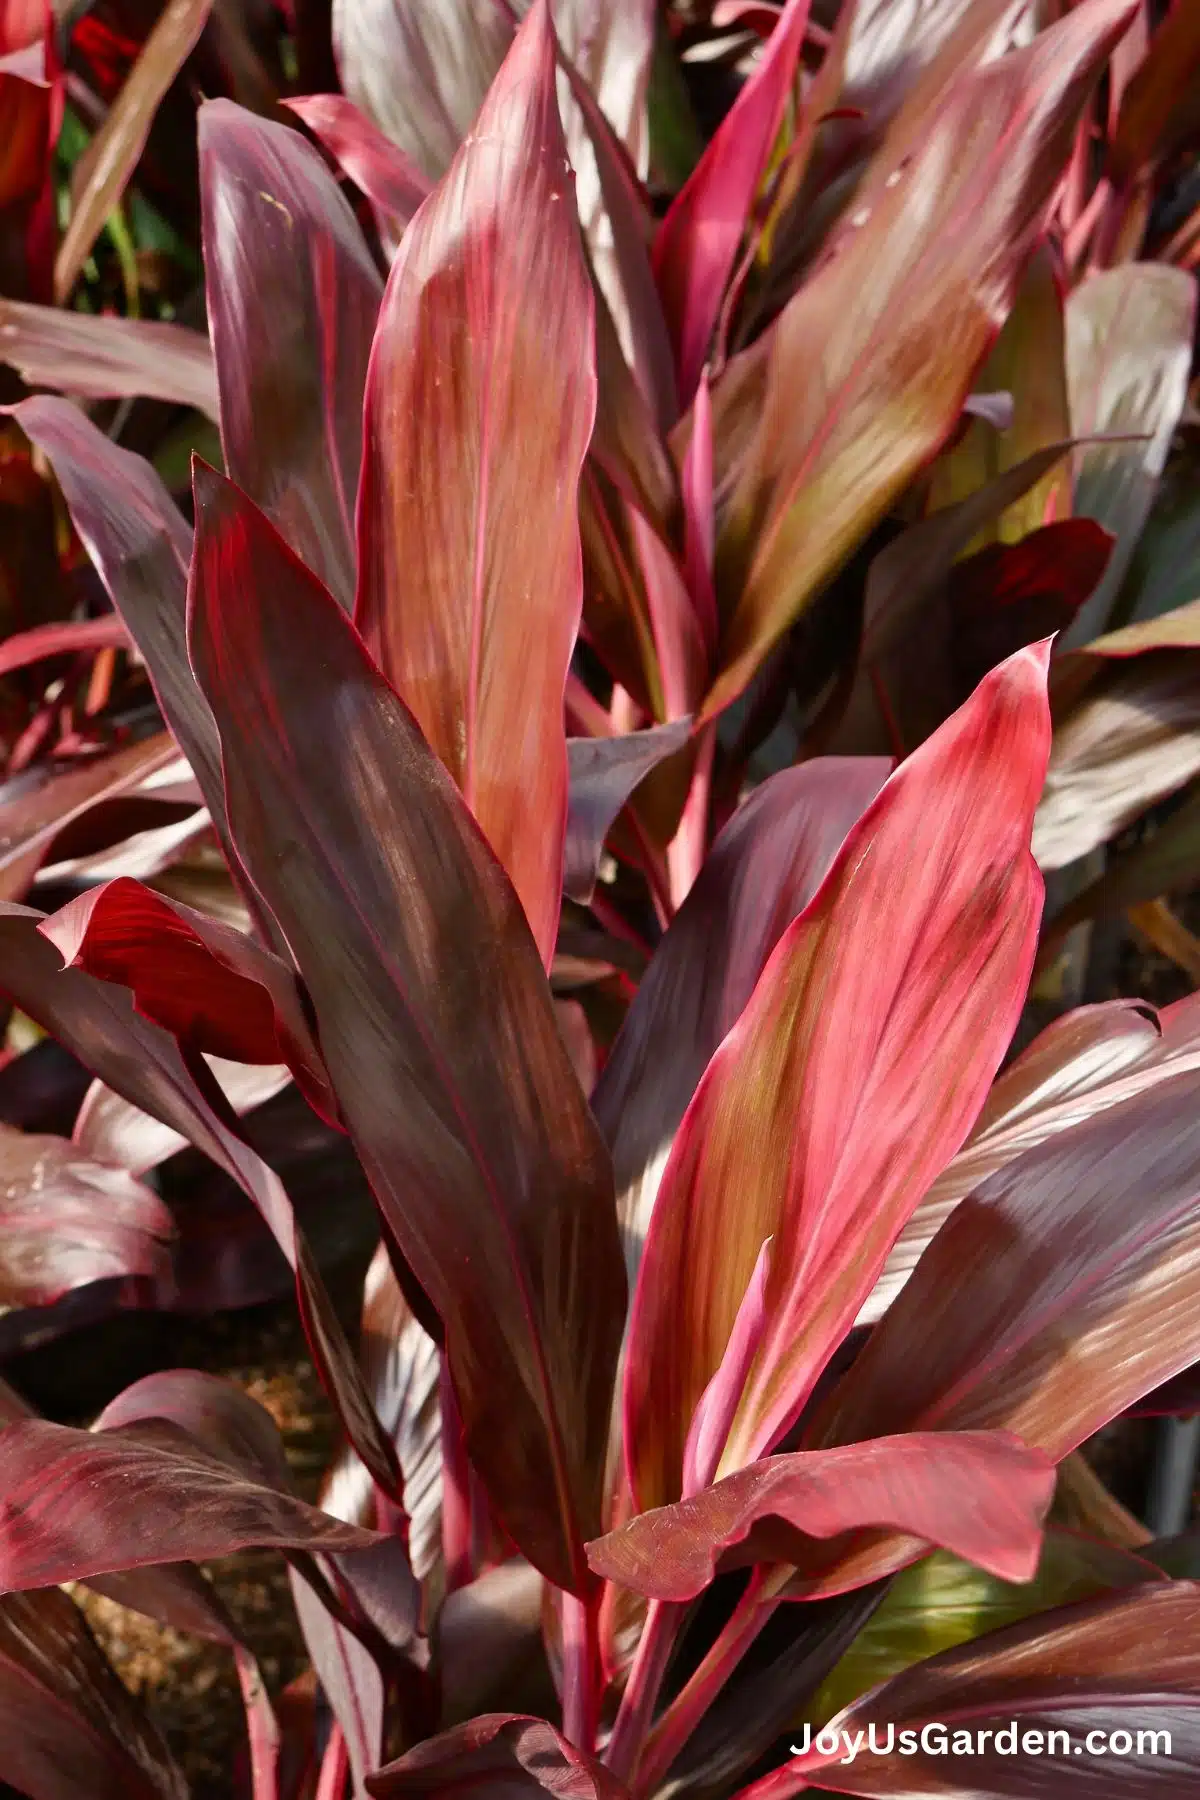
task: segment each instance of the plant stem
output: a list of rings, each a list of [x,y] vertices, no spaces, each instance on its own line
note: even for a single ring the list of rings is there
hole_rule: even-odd
[[[564,1736],[579,1749],[591,1755],[595,1749],[598,1718],[598,1597],[588,1601],[564,1592],[561,1610],[563,1645],[563,1686],[562,1703]]]
[[[674,1648],[676,1637],[686,1609],[679,1603],[651,1601],[625,1690],[603,1759],[620,1779],[627,1780],[635,1767],[649,1728],[657,1698]]]
[[[637,1768],[636,1792],[650,1792],[661,1783],[673,1762],[747,1650],[751,1646],[781,1602],[769,1592],[773,1582],[781,1585],[778,1570],[756,1569],[730,1618],[701,1664],[666,1710],[650,1735]]]
[[[677,911],[701,870],[707,850],[707,832],[712,771],[715,748],[715,726],[710,726],[698,739],[693,776],[677,832],[667,851],[671,906]]]

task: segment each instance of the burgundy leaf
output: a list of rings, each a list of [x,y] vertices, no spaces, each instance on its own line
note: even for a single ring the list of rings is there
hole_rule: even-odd
[[[990,545],[957,565],[950,580],[951,658],[961,692],[969,692],[990,668],[1019,648],[1065,629],[1103,577],[1114,544],[1110,534],[1090,519],[1077,518],[1046,525],[1015,544]]]
[[[73,1143],[88,1155],[111,1161],[139,1175],[153,1168],[186,1146],[188,1139],[182,1132],[152,1116],[98,1080],[92,1082],[80,1106],[72,1135]],[[210,1057],[208,1065],[235,1114],[241,1116],[264,1104],[291,1083],[291,1072],[284,1066],[234,1064]]]
[[[278,1178],[236,1133],[236,1121],[207,1068],[198,1058],[186,1061],[175,1039],[135,1012],[129,991],[62,967],[59,954],[38,929],[44,917],[30,908],[0,904],[0,988],[122,1097],[175,1130],[210,1157],[249,1198],[263,1218],[295,1274],[302,1317],[315,1360],[348,1433],[377,1480],[387,1489],[395,1486],[395,1457],[371,1408],[361,1378],[305,1237],[297,1228],[288,1198]]]
[[[49,459],[65,496],[76,529],[145,662],[162,710],[194,774],[218,830],[225,819],[219,745],[211,715],[195,684],[187,662],[185,635],[186,573],[192,534],[157,474],[143,459],[116,446],[75,407],[57,397],[37,396],[13,408],[13,415],[27,436]]]
[[[436,1344],[416,1318],[393,1276],[386,1245],[379,1245],[368,1271],[364,1291],[360,1354],[365,1380],[383,1427],[394,1442],[403,1477],[403,1503],[408,1522],[408,1547],[412,1569],[419,1579],[426,1580],[441,1558],[442,1443],[440,1397],[441,1357]],[[332,1466],[322,1493],[322,1505],[335,1516],[362,1524],[373,1522],[376,1497],[369,1477],[359,1458],[347,1447]]]
[[[560,905],[567,790],[562,698],[583,604],[576,489],[596,410],[592,296],[580,247],[556,97],[554,43],[546,0],[537,0],[451,169],[408,230],[392,268],[371,360],[359,518],[360,583],[355,618],[378,662],[454,779],[521,897],[547,967],[552,956]],[[554,307],[530,306],[529,294],[553,292]],[[455,369],[456,380],[431,379],[431,370]]]
[[[563,886],[566,896],[582,904],[590,903],[606,835],[641,780],[660,762],[688,742],[691,720],[684,719],[670,724],[616,737],[573,738],[567,740],[569,791]]]
[[[831,240],[817,270],[788,304],[750,364],[766,376],[751,407],[735,362],[713,391],[720,439],[723,388],[749,416],[738,441],[717,548],[718,588],[728,600],[721,670],[705,710],[714,715],[744,688],[760,661],[954,428],[976,371],[1014,299],[1027,260],[1040,238],[1079,120],[1106,59],[1133,12],[1128,0],[1086,0],[1021,51],[978,69],[968,66],[939,95],[913,142],[899,119],[866,186]],[[820,380],[810,379],[812,344],[822,345]]]
[[[1200,1072],[1177,1074],[1050,1137],[1003,1167],[953,1210],[900,1294],[808,1429],[808,1442],[847,1442],[894,1430],[1010,1428],[1058,1460],[1145,1393],[1200,1358],[1200,1317],[1196,1297],[1200,1266]]]
[[[0,1596],[0,1741],[4,1746],[4,1780],[32,1800],[79,1800],[80,1796],[122,1795],[127,1800],[187,1800],[188,1786],[161,1738],[121,1682],[94,1641],[81,1612],[66,1595],[53,1590]]]
[[[213,355],[206,336],[176,324],[85,314],[61,308],[39,306],[0,299],[0,359],[16,368],[28,386],[57,388],[86,398],[145,396],[193,408],[215,421],[219,414]]]
[[[431,1800],[449,1790],[468,1794],[476,1791],[513,1800],[544,1791],[561,1800],[625,1800],[625,1789],[608,1768],[578,1749],[544,1720],[514,1714],[496,1713],[476,1718],[421,1744],[367,1780],[367,1792],[377,1800],[389,1800],[402,1795]]]
[[[7,789],[0,812],[0,893],[13,898],[28,885],[31,874],[63,829],[98,805],[139,789],[147,777],[179,760],[176,746],[165,732],[49,774],[31,771]]]
[[[384,1678],[374,1656],[351,1632],[332,1618],[315,1591],[294,1568],[289,1573],[293,1602],[309,1656],[345,1743],[356,1795],[362,1795],[364,1774],[378,1767],[383,1755],[386,1695]]]
[[[194,1445],[248,1479],[289,1493],[291,1477],[279,1432],[269,1413],[243,1390],[228,1380],[191,1369],[159,1371],[143,1378],[122,1391],[95,1419],[93,1431],[112,1431],[155,1420],[165,1421],[185,1432]]]
[[[202,106],[199,125],[205,264],[209,315],[221,402],[222,444],[228,473],[261,505],[296,550],[348,609],[354,600],[354,518],[362,450],[362,404],[370,349],[382,286],[353,212],[318,152],[296,130],[257,117],[223,99]]]
[[[157,1195],[120,1168],[94,1161],[63,1139],[0,1128],[0,1308],[51,1305],[69,1291],[94,1281],[132,1277],[169,1282],[171,1263],[169,1246],[175,1234],[171,1215]]]
[[[336,1105],[304,1014],[294,970],[245,935],[178,902],[171,901],[132,880],[120,878],[88,891],[49,918],[41,930],[62,954],[65,965],[130,988],[138,1011],[173,1035],[184,1049],[240,1062],[292,1066],[303,1091],[323,1118],[336,1120]]]
[[[1029,1580],[1037,1567],[1043,1519],[1055,1488],[1053,1463],[1008,1433],[916,1433],[853,1445],[840,1450],[774,1456],[751,1465],[682,1501],[638,1515],[624,1526],[588,1546],[589,1561],[596,1574],[657,1600],[686,1602],[705,1591],[720,1568],[799,1560],[796,1539],[830,1539],[866,1527],[889,1528],[950,1551],[1009,1581]],[[828,1594],[839,1592],[835,1563]]]
[[[884,759],[818,759],[767,778],[749,797],[722,832],[646,972],[597,1085],[592,1105],[613,1153],[620,1213],[630,1271],[636,1268],[672,1139],[712,1055],[736,1022],[781,935],[812,898],[847,833],[881,788],[891,767]]]
[[[1045,1800],[1061,1794],[1079,1800],[1124,1800],[1135,1795],[1172,1799],[1191,1790],[1200,1774],[1200,1584],[1180,1581],[1156,1583],[1050,1610],[919,1663],[856,1701],[830,1724],[858,1747],[851,1761],[843,1738],[832,1758],[798,1735],[806,1753],[742,1792],[756,1800],[779,1800],[808,1787],[866,1797],[904,1795],[917,1799],[969,1792],[974,1800]],[[1113,1735],[1129,1724],[1131,1752],[1144,1731],[1155,1748],[1131,1761],[1117,1749]],[[899,1734],[912,1732],[910,1752]]]
[[[988,676],[969,701],[893,775],[849,834],[814,899],[783,934],[744,1011],[708,1066],[676,1135],[650,1227],[632,1308],[625,1368],[626,1453],[633,1491],[643,1506],[679,1497],[684,1443],[697,1404],[721,1363],[765,1240],[772,1239],[762,1322],[749,1375],[716,1473],[726,1474],[764,1454],[792,1424],[873,1285],[895,1238],[930,1182],[964,1141],[1009,1042],[1026,995],[1043,890],[1027,844],[1050,741],[1045,688],[1048,644],[1022,651]]]
[[[339,1110],[398,1245],[445,1325],[447,1351],[472,1458],[513,1540],[563,1588],[586,1582],[581,1539],[595,1532],[624,1286],[606,1155],[575,1080],[556,1023],[536,947],[516,896],[414,721],[327,593],[234,486],[199,466],[195,478],[198,523],[190,638],[195,669],[221,729],[231,819],[239,848],[283,928],[309,992]]]
[[[250,1547],[327,1551],[365,1549],[378,1541],[374,1533],[337,1521],[283,1492],[242,1476],[195,1444],[178,1427],[152,1422],[121,1430],[91,1432],[31,1419],[0,1431],[0,1474],[5,1499],[0,1514],[0,1592],[23,1590],[164,1562],[213,1559]]]

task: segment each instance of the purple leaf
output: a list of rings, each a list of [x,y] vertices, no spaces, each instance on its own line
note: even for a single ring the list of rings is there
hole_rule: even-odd
[[[595,1534],[624,1286],[606,1155],[567,1060],[538,954],[516,896],[409,712],[369,658],[351,624],[265,520],[232,485],[199,466],[195,478],[198,523],[191,606],[192,662],[221,729],[231,818],[239,849],[282,926],[313,1001],[321,1045],[342,1115],[390,1229],[445,1326],[447,1350],[471,1456],[510,1535],[563,1588],[586,1583],[581,1537]],[[342,753],[328,756],[331,733]]]
[[[0,1431],[0,1476],[5,1497],[0,1515],[0,1592],[25,1590],[158,1563],[223,1557],[249,1547],[318,1551],[366,1549],[379,1540],[374,1533],[335,1520],[287,1494],[239,1474],[190,1440],[178,1427],[150,1421],[124,1430],[86,1431],[32,1419]]]
[[[616,737],[575,738],[567,740],[569,791],[563,886],[566,896],[582,904],[590,903],[606,835],[641,780],[665,758],[683,747],[689,739],[690,720],[684,719],[674,723]]]
[[[0,904],[0,988],[118,1094],[178,1132],[207,1155],[241,1188],[259,1211],[295,1273],[302,1316],[314,1358],[351,1439],[382,1486],[392,1488],[396,1474],[394,1454],[372,1410],[359,1373],[304,1235],[298,1231],[287,1196],[277,1177],[236,1133],[236,1119],[202,1061],[187,1062],[174,1038],[136,1013],[128,990],[96,980],[78,970],[61,968],[59,954],[38,930],[44,916],[28,908]]]
[[[697,881],[654,955],[596,1087],[592,1105],[613,1153],[619,1207],[630,1268],[636,1268],[671,1141],[710,1059],[744,1008],[772,951],[791,921],[811,900],[848,831],[882,787],[891,765],[884,759],[819,759],[770,777],[743,804],[710,851]]]
[[[71,1290],[105,1279],[133,1278],[170,1283],[170,1245],[175,1233],[171,1215],[157,1195],[120,1168],[94,1161],[62,1138],[27,1134],[0,1126],[0,1309],[51,1305]]]
[[[3,299],[0,303],[0,359],[14,367],[29,387],[52,387],[87,398],[146,396],[193,408],[216,422],[218,415],[218,397],[212,352],[206,335],[175,324],[86,314]]]
[[[53,1590],[0,1596],[0,1737],[5,1781],[32,1800],[79,1800],[80,1796],[122,1795],[127,1800],[187,1800],[188,1786],[161,1738],[99,1650],[80,1611],[65,1594]]]
[[[222,443],[227,468],[348,610],[353,603],[355,580],[354,519],[362,448],[362,407],[369,354],[381,296],[381,282],[349,204],[315,148],[297,131],[255,116],[230,102],[217,99],[201,107],[199,125],[205,264],[209,317],[220,392]]]

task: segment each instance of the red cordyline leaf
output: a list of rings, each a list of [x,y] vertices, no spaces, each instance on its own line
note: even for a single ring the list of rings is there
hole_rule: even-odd
[[[17,369],[28,387],[48,386],[86,397],[149,396],[192,407],[214,420],[219,417],[216,379],[211,348],[206,335],[177,324],[84,314],[60,308],[0,299],[0,358]]]
[[[544,1720],[522,1715],[497,1713],[481,1716],[416,1746],[407,1755],[367,1779],[367,1792],[378,1800],[392,1800],[392,1796],[433,1797],[449,1791],[515,1796],[548,1793],[560,1800],[625,1800],[625,1790],[615,1776],[594,1758],[579,1750]]]
[[[0,1127],[0,1308],[51,1305],[71,1290],[91,1282],[124,1276],[169,1283],[171,1264],[169,1247],[176,1233],[171,1215],[159,1197],[121,1168],[95,1161],[65,1139]]]
[[[989,675],[968,702],[894,774],[847,838],[816,897],[782,936],[741,1017],[712,1060],[679,1129],[652,1218],[634,1300],[625,1372],[626,1449],[632,1489],[644,1507],[679,1497],[688,1421],[720,1364],[764,1241],[772,1240],[762,1328],[718,1472],[726,1474],[767,1451],[794,1420],[869,1291],[901,1226],[970,1128],[1017,1022],[1036,944],[1043,886],[1027,846],[1050,743],[1046,680],[1048,644],[1021,652]]]
[[[336,1123],[336,1103],[304,1013],[294,970],[246,935],[181,903],[166,898],[128,878],[116,878],[82,894],[46,921],[41,931],[62,953],[64,964],[130,988],[138,1011],[173,1035],[184,1049],[244,1063],[291,1066],[304,1093],[322,1117]]]
[[[645,973],[597,1085],[592,1105],[613,1154],[618,1204],[630,1272],[636,1270],[670,1145],[711,1057],[739,1018],[771,953],[791,921],[811,901],[848,832],[881,788],[892,766],[886,759],[817,759],[771,776],[754,790],[721,833]]]
[[[588,1546],[589,1564],[598,1575],[657,1600],[686,1603],[706,1590],[719,1569],[793,1560],[799,1539],[836,1539],[846,1532],[873,1527],[903,1532],[928,1545],[944,1548],[1007,1581],[1027,1581],[1036,1570],[1041,1544],[1041,1524],[1055,1490],[1053,1463],[1009,1433],[916,1433],[858,1444],[837,1451],[769,1456],[678,1503],[640,1514],[623,1527]],[[835,1578],[825,1593],[845,1591]]]
[[[310,994],[338,1106],[389,1226],[445,1327],[447,1353],[472,1457],[506,1530],[536,1565],[565,1589],[587,1582],[581,1539],[596,1534],[612,1381],[625,1302],[608,1160],[569,1064],[535,945],[516,895],[416,724],[328,594],[236,487],[197,464],[194,481],[198,523],[190,605],[191,661],[221,730],[231,822],[241,855],[282,927]]]
[[[855,1363],[823,1405],[807,1434],[812,1443],[846,1442],[897,1429],[1011,1429],[1058,1460],[1145,1393],[1200,1358],[1200,1073],[1193,1069],[1162,1081],[1042,1142],[1006,1165],[955,1208]]]
[[[713,395],[720,442],[722,401],[752,415],[730,483],[718,546],[718,585],[730,606],[722,646],[722,668],[705,709],[714,715],[742,691],[765,653],[956,425],[973,377],[1011,306],[1025,265],[1039,238],[1081,114],[1111,48],[1132,16],[1130,0],[1086,0],[1024,50],[960,75],[942,92],[913,142],[902,117],[815,272],[788,304],[760,348],[731,363]],[[820,379],[811,379],[813,344],[821,344]]]
[[[176,1426],[146,1422],[120,1430],[91,1432],[31,1419],[0,1431],[0,1472],[6,1501],[0,1527],[0,1592],[20,1591],[170,1561],[211,1559],[253,1546],[328,1552],[368,1549],[380,1541],[375,1533],[340,1522],[272,1486],[242,1476],[192,1441]]]
[[[256,116],[228,101],[215,99],[199,110],[199,133],[206,292],[221,404],[222,447],[227,468],[348,610],[355,588],[354,517],[362,452],[362,407],[368,360],[381,294],[381,282],[350,205],[317,151],[299,132]]]
[[[1114,545],[1111,535],[1091,519],[1074,518],[1047,525],[1026,535],[1019,543],[990,545],[956,565],[949,586],[952,661],[961,692],[970,690],[990,667],[1021,646],[1064,629],[1102,579]]]
[[[404,230],[433,186],[405,153],[389,140],[355,104],[342,95],[326,94],[283,101],[311,130],[349,178],[361,189],[392,229]]]
[[[901,1793],[914,1800],[970,1793],[972,1800],[1042,1800],[1051,1795],[1076,1800],[1174,1799],[1193,1790],[1200,1776],[1200,1582],[1165,1581],[1056,1608],[918,1663],[855,1701],[830,1724],[848,1735],[832,1757],[795,1732],[807,1752],[742,1791],[743,1800],[782,1800],[809,1787],[879,1800]],[[1109,1736],[1129,1723],[1132,1750],[1141,1730],[1169,1736],[1169,1753],[1122,1759]],[[959,1756],[953,1741],[958,1728],[966,1728],[971,1754]],[[904,1750],[903,1731],[913,1733],[913,1753]],[[935,1727],[931,1738],[921,1741],[925,1726]]]
[[[55,106],[52,88],[44,81],[40,52],[6,58],[0,72],[0,209],[33,200],[42,188],[52,145],[52,124]]]
[[[381,1487],[391,1492],[399,1485],[395,1454],[372,1409],[359,1371],[306,1240],[295,1223],[289,1199],[277,1177],[237,1134],[236,1121],[205,1064],[197,1058],[186,1060],[175,1039],[135,1011],[129,990],[62,967],[59,953],[38,930],[44,916],[30,908],[0,904],[0,990],[121,1096],[176,1131],[210,1158],[252,1200],[295,1274],[301,1314],[314,1358],[351,1440]]]
[[[756,70],[748,79],[659,228],[653,250],[654,271],[674,341],[680,402],[686,408],[695,393],[753,201],[784,118],[793,87],[808,21],[811,0],[787,0]]]
[[[187,1800],[188,1785],[165,1745],[96,1644],[78,1607],[64,1593],[53,1590],[0,1596],[0,1742],[4,1742],[4,1781],[34,1800],[79,1800],[80,1796],[122,1795],[125,1800]]]
[[[917,1262],[957,1205],[1001,1168],[1058,1133],[1177,1074],[1200,1069],[1200,994],[1194,994],[1158,1012],[1141,1001],[1124,999],[1080,1008],[1053,1022],[995,1082],[968,1141],[930,1188],[893,1246],[883,1273],[855,1322],[876,1324],[910,1276]]]
[[[547,967],[553,954],[561,894],[567,784],[562,698],[582,607],[582,566],[577,514],[578,479],[595,415],[593,301],[578,236],[556,95],[554,38],[546,0],[538,0],[514,42],[471,135],[405,235],[390,277],[370,363],[359,518],[360,581],[355,618],[369,646],[458,786],[521,897]],[[531,305],[530,296],[553,293],[554,306]]]
[[[0,7],[0,56],[6,56],[36,44],[43,38],[53,15],[49,0],[4,0]]]
[[[108,615],[93,619],[49,623],[13,634],[0,645],[0,677],[49,657],[108,647],[126,647],[130,639],[121,619]]]

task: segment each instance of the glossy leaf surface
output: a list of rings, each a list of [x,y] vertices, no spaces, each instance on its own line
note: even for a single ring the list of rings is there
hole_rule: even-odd
[[[891,768],[885,759],[819,759],[770,777],[749,796],[712,847],[697,880],[651,961],[598,1083],[592,1105],[613,1153],[619,1208],[630,1270],[636,1269],[671,1142],[710,1059],[743,1010],[770,955],[791,921],[812,899],[847,833],[880,790]]]
[[[1048,1459],[1006,1434],[911,1434],[830,1451],[771,1456],[671,1506],[645,1512],[587,1549],[595,1572],[657,1600],[691,1601],[711,1584],[718,1568],[795,1560],[796,1538],[833,1538],[864,1527],[887,1527],[947,1548],[1008,1580],[1027,1580],[1037,1566],[1042,1521],[1054,1490],[1054,1470]]]
[[[700,1396],[718,1368],[762,1244],[771,1239],[771,1261],[756,1352],[719,1471],[723,1475],[763,1454],[791,1424],[873,1284],[895,1236],[970,1127],[1014,1029],[1025,995],[1043,896],[1027,845],[1050,738],[1045,688],[1047,645],[1022,652],[988,676],[968,702],[894,774],[851,832],[813,901],[781,937],[748,1005],[710,1063],[675,1139],[639,1274],[630,1327],[624,1394],[628,1467],[643,1506],[678,1497],[683,1436]]]
[[[241,854],[281,923],[313,1002],[321,1046],[344,1120],[385,1216],[420,1284],[440,1315],[470,1451],[506,1527],[525,1553],[566,1587],[583,1581],[581,1538],[595,1533],[609,1397],[623,1310],[623,1282],[607,1158],[569,1064],[533,940],[515,894],[416,725],[329,596],[237,489],[201,468],[195,482],[199,520],[189,628],[194,666],[221,728],[232,826]],[[325,751],[331,729],[343,746],[337,759]]]
[[[940,101],[915,143],[880,152],[881,179],[840,228],[820,267],[782,313],[765,348],[765,389],[734,477],[718,543],[718,583],[727,611],[720,676],[707,705],[715,713],[744,687],[758,662],[926,459],[938,449],[959,417],[972,377],[1010,307],[1063,167],[1080,111],[1131,10],[1124,0],[1089,0],[1018,53],[959,76]],[[822,344],[819,378],[813,375],[811,345]],[[713,391],[719,423],[721,383]]]
[[[354,518],[362,452],[362,409],[368,359],[381,295],[380,279],[349,204],[317,151],[296,130],[261,119],[227,101],[210,101],[199,112],[205,267],[209,315],[220,394],[222,442],[227,471],[264,509],[292,545],[347,609],[352,605],[355,581]]]
[[[557,105],[553,36],[544,0],[539,0],[513,45],[476,125],[437,191],[409,228],[392,268],[371,360],[359,529],[360,580],[355,618],[370,648],[457,784],[521,897],[547,967],[552,954],[560,901],[567,786],[562,697],[582,607],[582,562],[576,513],[578,481],[595,414],[593,303],[571,205],[571,186]],[[530,306],[537,293],[554,293],[554,307]]]

